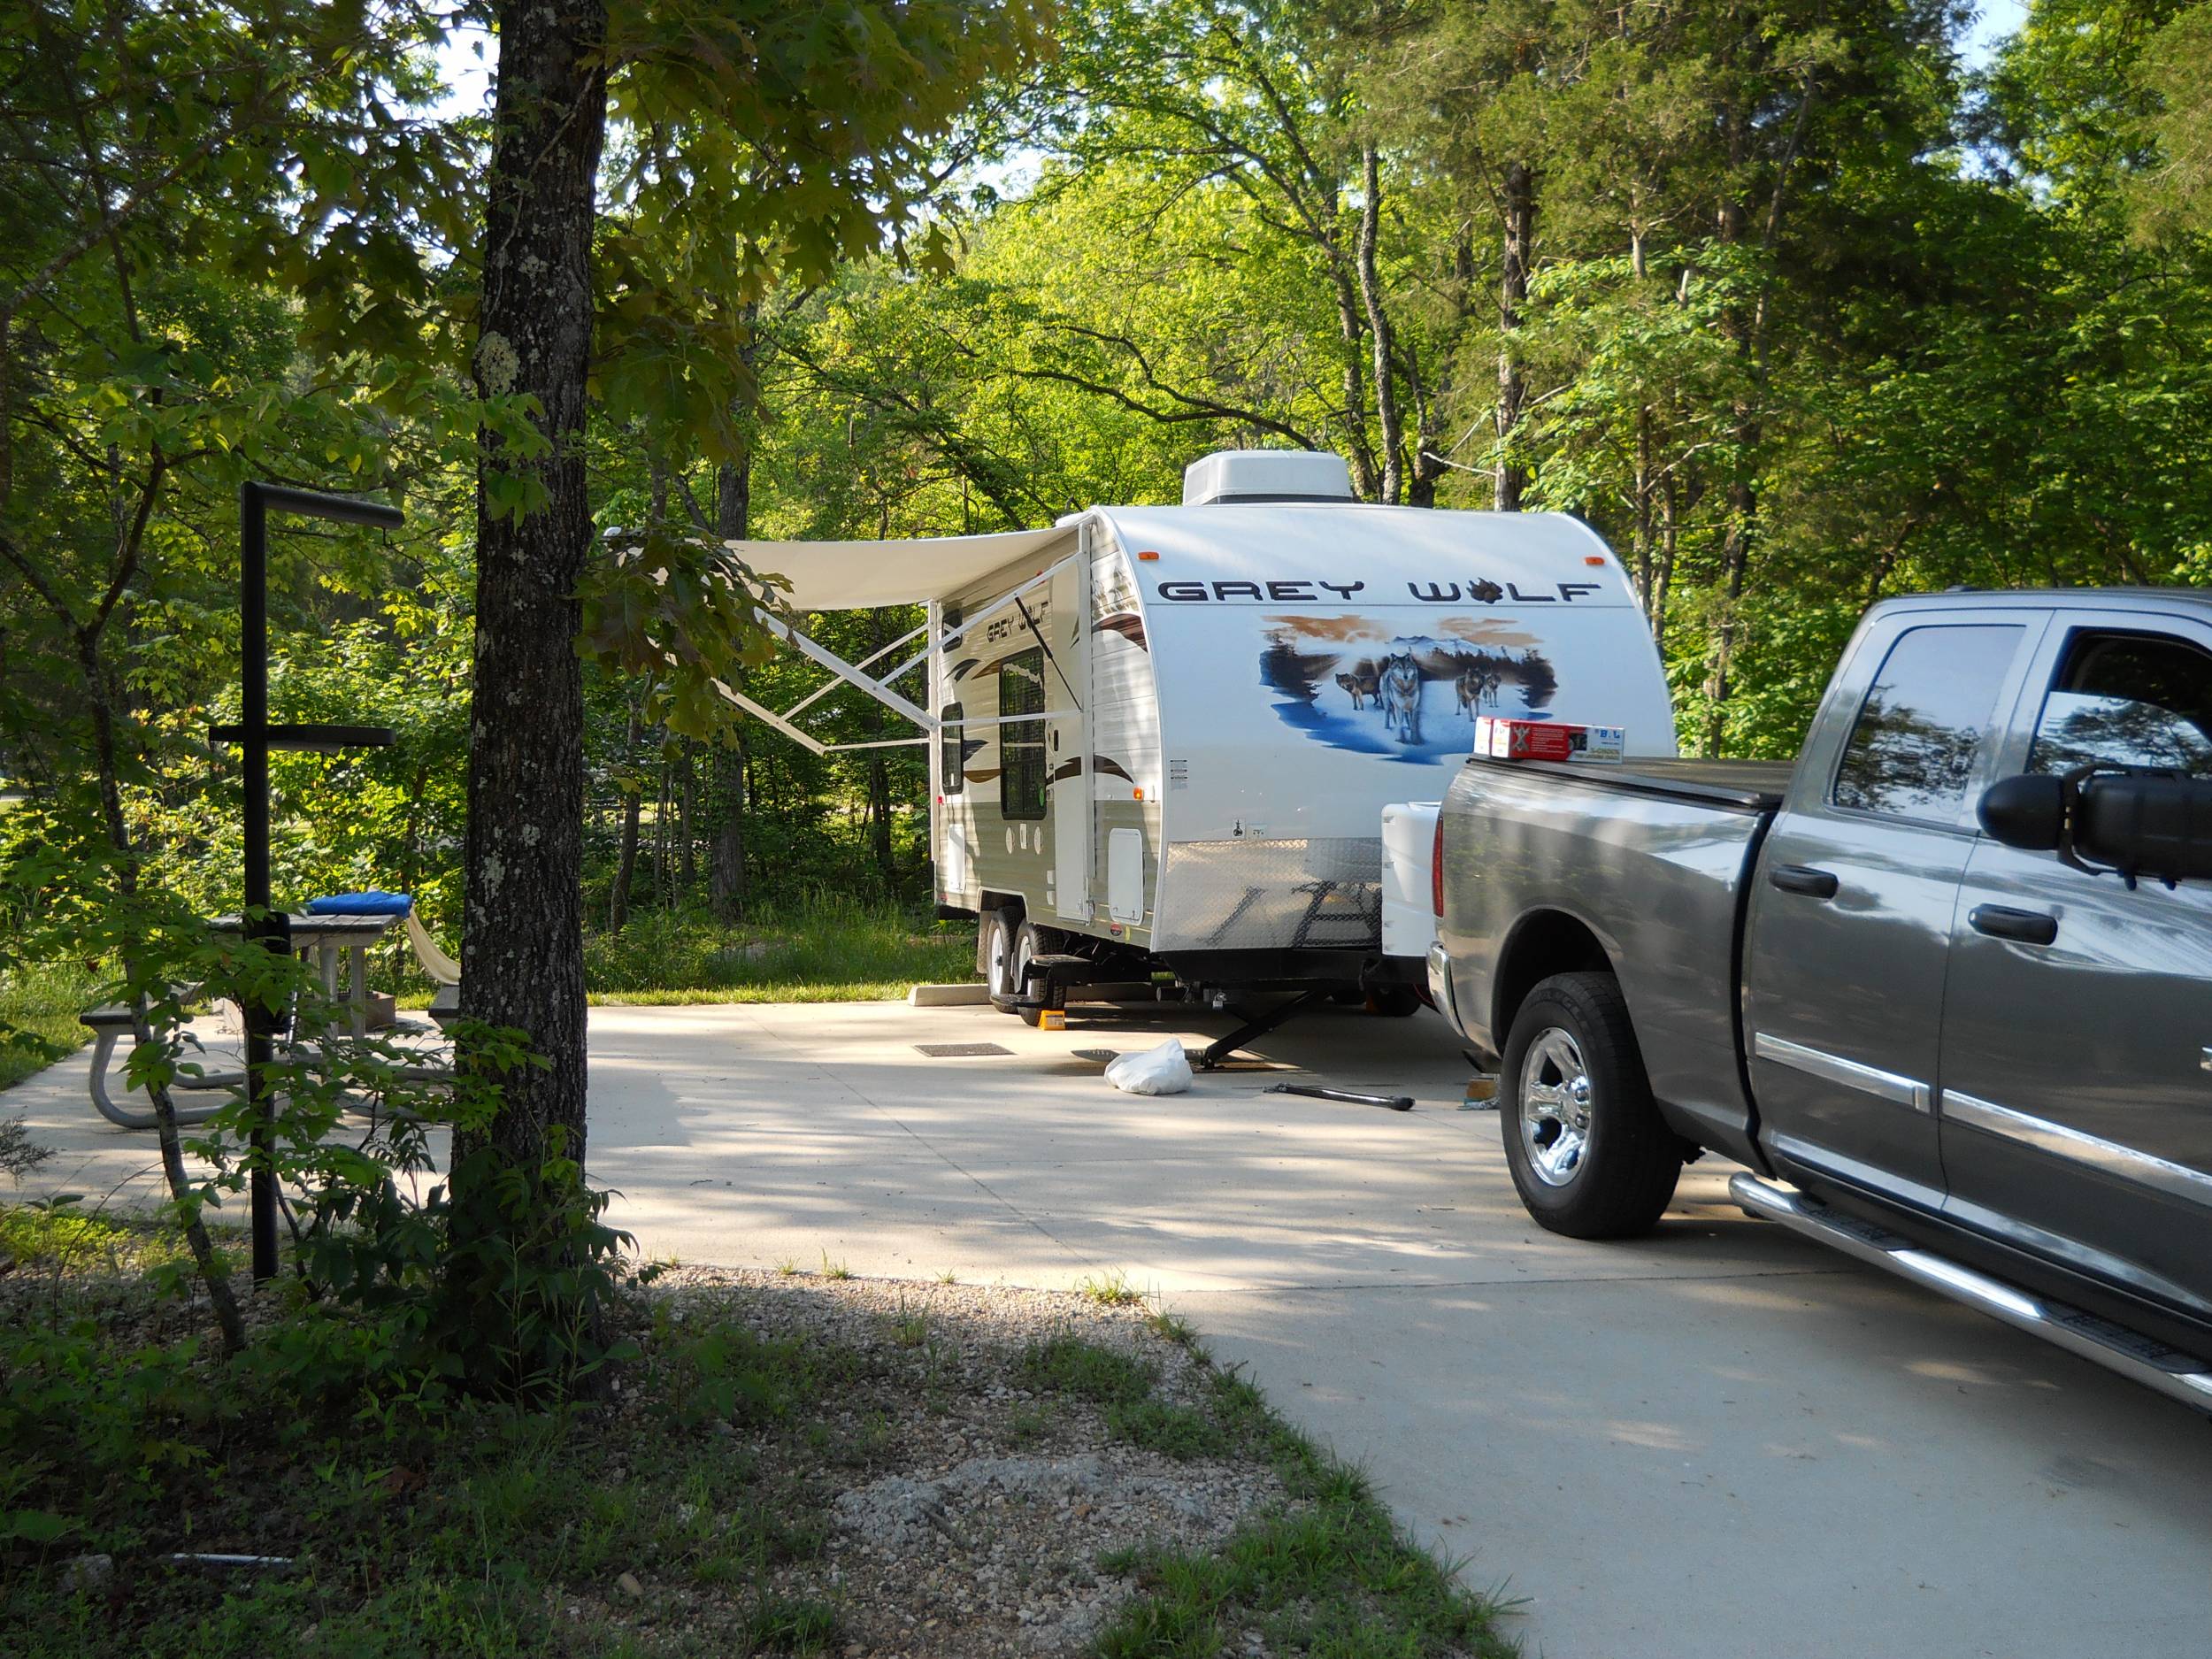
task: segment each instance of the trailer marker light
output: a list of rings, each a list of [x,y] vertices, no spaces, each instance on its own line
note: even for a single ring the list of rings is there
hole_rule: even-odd
[[[1584,562],[1586,566],[1601,566],[1605,565],[1606,561],[1602,556],[1586,556]]]
[[[1133,799],[1141,802],[1145,795],[1141,786],[1133,787]]]
[[[1445,887],[1443,861],[1444,815],[1440,809],[1436,820],[1432,848],[1431,895],[1433,915],[1440,923],[1445,912]]]
[[[1141,550],[1137,555],[1137,558],[1141,562],[1156,562],[1160,557],[1157,551],[1150,550]]]

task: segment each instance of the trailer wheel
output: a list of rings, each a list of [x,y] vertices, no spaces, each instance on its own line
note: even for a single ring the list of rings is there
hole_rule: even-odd
[[[1035,956],[1056,952],[1064,940],[1056,930],[1045,930],[1025,921],[1015,936],[1011,972],[1015,996],[1023,998],[1026,990],[1025,968]],[[1042,988],[1042,1001],[1037,1004],[1020,1001],[1016,1010],[1025,1024],[1033,1026],[1041,1025],[1042,1011],[1063,1010],[1065,1005],[1065,987],[1048,981]]]
[[[1017,925],[1009,910],[999,909],[985,912],[982,918],[987,984],[989,995],[1002,1011],[1012,1011],[1010,1000],[1018,995],[1018,980],[1014,979]]]
[[[1579,972],[1547,978],[1530,993],[1513,1021],[1502,1058],[1498,1095],[1504,1146],[1513,1182],[1529,1214],[1548,1230],[1581,1239],[1621,1238],[1648,1232],[1671,1200],[1682,1164],[1681,1143],[1665,1125],[1653,1100],[1640,1053],[1617,982],[1607,972]]]

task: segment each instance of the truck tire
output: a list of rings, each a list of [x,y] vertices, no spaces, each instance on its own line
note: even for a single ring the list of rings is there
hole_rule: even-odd
[[[1532,990],[1512,1023],[1502,1058],[1498,1097],[1504,1146],[1513,1181],[1527,1211],[1545,1229],[1590,1240],[1629,1237],[1648,1232],[1671,1200],[1682,1165],[1681,1143],[1664,1124],[1653,1100],[1636,1037],[1617,980],[1607,972],[1580,972],[1548,977]]]
[[[1001,908],[985,912],[982,920],[987,992],[1002,1011],[1012,1012],[1011,999],[1018,994],[1018,983],[1013,978],[1018,913]]]
[[[1025,921],[1016,933],[1010,971],[1015,996],[1022,996],[1025,987],[1022,971],[1033,956],[1058,952],[1065,939],[1057,930],[1044,929]],[[1043,988],[1041,1003],[1019,1002],[1016,1010],[1025,1023],[1033,1027],[1041,1025],[1042,1011],[1064,1009],[1065,1003],[1064,987],[1048,982]]]

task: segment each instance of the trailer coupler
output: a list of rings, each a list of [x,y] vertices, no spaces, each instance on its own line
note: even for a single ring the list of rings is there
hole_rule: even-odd
[[[1191,1057],[1194,1069],[1201,1071],[1216,1070],[1233,1053],[1256,1039],[1275,1030],[1331,993],[1325,988],[1300,993],[1262,1015],[1254,1016],[1240,1009],[1229,1008],[1225,1010],[1246,1021],[1235,1030],[1211,1043]]]

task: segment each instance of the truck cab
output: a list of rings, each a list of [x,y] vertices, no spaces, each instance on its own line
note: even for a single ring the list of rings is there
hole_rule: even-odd
[[[1812,733],[1751,885],[1743,989],[1760,1142],[1779,1171],[1947,1218],[2008,1247],[2042,1253],[2170,1305],[2212,1317],[2212,884],[2135,879],[1984,834],[1977,810],[1986,790],[2014,775],[2058,776],[2091,764],[2212,777],[2212,606],[2175,604],[2170,595],[2101,594],[2008,603],[2006,595],[1949,595],[1887,606],[1864,624]]]

